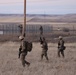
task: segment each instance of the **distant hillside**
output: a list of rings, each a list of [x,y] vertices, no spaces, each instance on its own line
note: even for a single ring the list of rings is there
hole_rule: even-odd
[[[27,22],[61,22],[72,23],[76,23],[76,14],[67,14],[65,15],[32,15],[30,16],[34,17]]]
[[[14,16],[23,16],[23,14],[0,14],[0,17],[5,16],[11,16],[9,17]]]
[[[72,23],[76,23],[76,14],[72,14],[58,15],[54,15],[40,14],[27,14],[27,22],[61,22]],[[8,21],[13,22],[23,22],[23,14],[0,14],[0,22],[10,22]]]
[[[63,17],[61,16],[68,17],[76,17],[76,14],[71,14],[59,15],[53,15],[41,14],[26,14],[27,16],[34,17],[45,17],[43,16],[48,17]],[[0,14],[0,16],[23,16],[23,14]]]

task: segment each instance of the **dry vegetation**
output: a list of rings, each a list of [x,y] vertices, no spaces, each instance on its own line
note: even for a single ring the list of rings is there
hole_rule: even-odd
[[[65,58],[61,58],[63,57],[59,58],[57,56],[57,43],[48,43],[49,47],[48,54],[49,58],[49,62],[46,61],[44,57],[43,61],[40,61],[40,57],[42,49],[41,50],[41,45],[38,43],[33,43],[33,48],[32,52],[28,53],[27,57],[25,58],[32,64],[28,67],[29,66],[25,66],[25,68],[22,67],[20,59],[18,59],[18,52],[19,44],[21,43],[17,42],[7,42],[3,43],[0,43],[0,75],[76,75],[76,43],[66,43],[67,49],[66,47],[65,54]]]
[[[0,22],[10,22],[15,23],[13,22],[18,22],[21,23],[19,22],[23,23],[24,19],[24,17],[22,16],[0,16]],[[27,17],[26,21],[30,20],[31,18],[32,17]]]

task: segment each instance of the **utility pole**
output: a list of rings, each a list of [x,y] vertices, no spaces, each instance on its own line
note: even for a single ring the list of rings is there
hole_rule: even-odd
[[[24,0],[24,21],[22,34],[23,36],[25,34],[26,36],[25,32],[26,28],[26,0]]]
[[[22,32],[22,36],[25,37],[26,33],[25,35],[26,23],[26,0],[24,0],[24,22]],[[22,52],[23,50],[23,44],[24,40],[20,41],[22,42]]]

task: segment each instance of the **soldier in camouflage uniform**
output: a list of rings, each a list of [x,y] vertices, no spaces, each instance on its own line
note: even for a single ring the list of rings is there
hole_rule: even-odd
[[[20,51],[22,53],[19,53],[19,57],[21,58],[21,61],[24,68],[26,63],[29,67],[30,63],[25,60],[25,58],[28,52],[27,47],[27,43],[28,42],[24,41],[24,37],[20,36],[19,39],[21,40]],[[24,44],[24,42],[25,42],[25,43]]]
[[[42,48],[41,60],[43,59],[43,57],[44,55],[47,61],[48,59],[47,53],[48,49],[48,46],[46,41],[44,37],[43,40],[42,46],[43,50]]]
[[[64,41],[62,37],[63,36],[59,36],[58,47],[58,57],[60,57],[60,52],[64,58],[64,49],[65,51]]]

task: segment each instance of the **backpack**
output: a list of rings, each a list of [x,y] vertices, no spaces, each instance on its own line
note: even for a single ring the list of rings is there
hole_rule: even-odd
[[[32,51],[32,46],[33,48],[32,42],[28,42],[27,49],[29,52]]]
[[[66,46],[63,46],[63,50],[67,49],[66,48]]]
[[[33,48],[32,42],[24,41],[23,43],[24,49],[30,52],[31,50],[32,52],[32,46]]]

